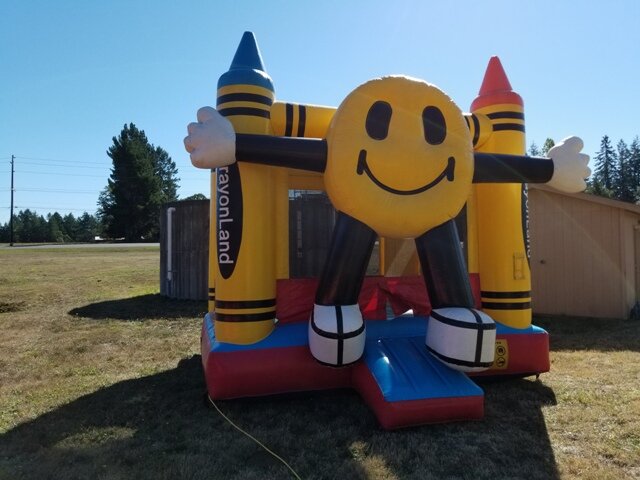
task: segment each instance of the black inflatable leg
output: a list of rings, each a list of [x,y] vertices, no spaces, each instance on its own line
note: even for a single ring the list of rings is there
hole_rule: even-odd
[[[455,222],[450,220],[415,239],[416,247],[432,308],[451,307],[464,307],[473,308],[474,300]]]
[[[358,298],[377,235],[371,228],[359,221],[339,211],[329,251],[317,289],[315,303],[319,305],[350,305],[357,304]]]
[[[344,214],[339,212],[330,248],[316,294],[316,299],[309,325],[309,347],[314,358],[323,364],[338,367],[353,363],[359,360],[364,352],[366,335],[366,327],[358,305],[358,298],[376,237],[375,232],[364,224]]]

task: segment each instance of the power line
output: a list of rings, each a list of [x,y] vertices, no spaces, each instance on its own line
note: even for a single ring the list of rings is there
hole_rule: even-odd
[[[17,156],[14,158],[25,160],[30,160],[41,161],[61,163],[70,163],[74,164],[78,163],[93,164],[99,164],[103,166],[104,162],[95,162],[83,160],[81,161],[68,160],[56,159],[45,158],[33,157]]]
[[[25,192],[39,192],[58,193],[62,193],[83,194],[98,194],[98,192],[94,191],[71,190],[55,189],[41,189],[25,188],[20,189],[14,191]]]
[[[73,174],[54,172],[44,172],[46,171],[37,172],[33,171],[17,170],[16,173],[20,173],[40,175],[53,175],[57,176],[80,177],[104,178],[106,177],[103,175],[75,174]]]
[[[94,169],[98,169],[103,170],[110,167],[109,165],[104,165],[103,167],[91,166],[82,165],[74,164],[75,165],[68,164],[50,163],[46,163],[35,161],[28,160],[25,162],[20,162],[29,165],[36,165],[56,167],[67,168],[71,168]]]
[[[16,170],[16,174],[23,174],[46,175],[50,175],[72,177],[80,177],[103,178],[109,178],[111,175],[94,175],[86,174],[66,173],[43,171],[38,171]],[[199,179],[204,177],[196,176],[189,176],[183,177],[182,174],[178,180],[194,180]],[[118,178],[134,179],[139,178],[136,176],[119,176]]]

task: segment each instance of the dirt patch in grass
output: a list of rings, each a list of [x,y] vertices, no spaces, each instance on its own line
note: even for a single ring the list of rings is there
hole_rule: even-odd
[[[4,313],[17,312],[23,310],[25,307],[25,302],[8,302],[0,301],[0,313]]]

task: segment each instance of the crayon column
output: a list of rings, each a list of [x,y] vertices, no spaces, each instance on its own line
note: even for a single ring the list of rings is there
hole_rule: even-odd
[[[267,166],[236,162],[235,164],[217,169],[215,226],[217,235],[214,251],[216,256],[215,305],[215,333],[218,341],[236,344],[252,344],[268,336],[274,327],[276,305],[275,226],[275,207],[273,181],[273,170]],[[271,134],[270,109],[274,99],[273,85],[265,70],[254,36],[251,32],[245,32],[232,62],[230,69],[219,78],[217,94],[217,110],[232,123],[237,133]]]
[[[475,205],[477,214],[478,262],[483,310],[497,321],[515,328],[527,328],[531,323],[531,275],[529,270],[526,186],[521,184],[484,184],[475,186]],[[498,57],[491,57],[478,97],[473,102],[471,108],[472,113],[484,114],[491,120],[493,133],[481,147],[477,151],[484,152],[524,155],[526,149],[523,101],[519,95],[513,91]]]

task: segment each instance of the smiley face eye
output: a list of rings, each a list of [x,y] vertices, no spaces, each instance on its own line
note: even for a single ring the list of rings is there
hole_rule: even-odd
[[[388,134],[390,122],[392,114],[392,109],[389,103],[382,101],[376,101],[370,108],[367,115],[365,125],[367,133],[372,139],[378,140],[382,140],[386,138]]]
[[[425,141],[432,145],[438,145],[444,142],[446,135],[446,124],[444,116],[440,109],[434,106],[428,106],[423,111],[422,115]]]

